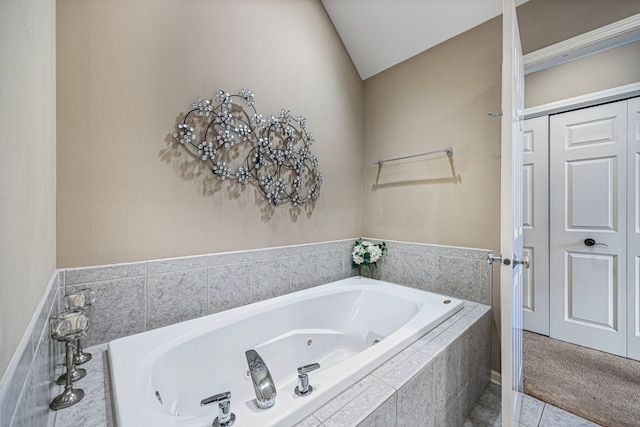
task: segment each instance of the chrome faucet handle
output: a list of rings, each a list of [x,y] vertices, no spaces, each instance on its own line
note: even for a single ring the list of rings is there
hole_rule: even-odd
[[[313,387],[309,384],[308,373],[321,367],[317,362],[312,364],[306,365],[298,368],[298,384],[294,391],[296,395],[301,396],[308,396],[313,391]]]
[[[218,417],[214,420],[212,426],[215,427],[229,427],[233,425],[236,419],[235,415],[230,410],[230,406],[231,394],[228,390],[228,392],[221,393],[204,399],[200,402],[201,406],[207,406],[218,402],[219,412]]]
[[[305,365],[303,366],[298,368],[298,374],[307,374],[307,373],[317,369],[321,367],[320,366],[319,363],[314,363],[312,364]]]

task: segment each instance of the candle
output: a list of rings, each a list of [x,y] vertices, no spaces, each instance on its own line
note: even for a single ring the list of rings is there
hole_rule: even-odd
[[[86,331],[88,326],[88,320],[82,309],[73,309],[71,310],[66,310],[56,314],[51,317],[51,329],[52,337],[57,338],[63,338],[76,335]]]
[[[93,305],[95,301],[95,294],[93,290],[89,288],[83,288],[77,291],[83,295],[84,295],[85,301],[85,305]]]
[[[64,297],[64,305],[66,309],[75,308],[80,308],[84,307],[86,303],[86,299],[84,293],[75,293],[73,294],[69,294]]]

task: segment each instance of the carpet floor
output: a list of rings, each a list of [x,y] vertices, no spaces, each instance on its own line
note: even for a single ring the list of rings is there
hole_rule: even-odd
[[[609,427],[640,427],[640,362],[553,339],[530,332],[523,331],[523,354],[524,388],[525,393],[598,424]]]

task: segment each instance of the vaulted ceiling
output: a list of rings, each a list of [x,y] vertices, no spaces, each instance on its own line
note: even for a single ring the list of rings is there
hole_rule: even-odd
[[[321,0],[363,80],[501,14],[502,10],[502,0]],[[516,0],[517,6],[529,0]]]

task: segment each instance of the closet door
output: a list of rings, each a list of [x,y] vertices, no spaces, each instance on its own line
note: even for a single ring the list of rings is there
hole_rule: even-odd
[[[627,100],[556,115],[550,119],[550,337],[623,356],[627,355],[627,285],[626,280],[627,210]]]
[[[628,101],[628,186],[628,241],[627,245],[628,281],[628,357],[633,359],[640,360],[640,193],[640,98],[635,98]]]
[[[524,270],[523,275],[523,329],[549,336],[549,193],[549,171],[548,167],[549,157],[549,120],[548,115],[536,118],[525,120],[524,137],[523,206],[523,223],[524,235],[523,252],[532,262],[531,268]]]

